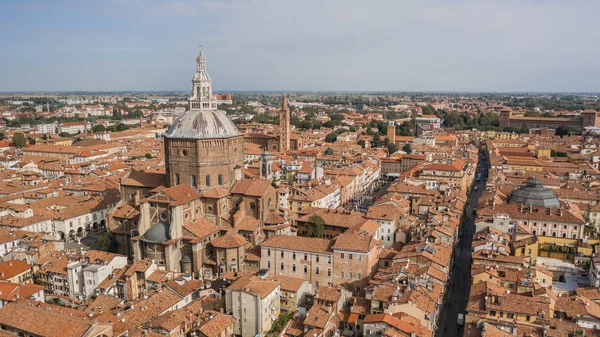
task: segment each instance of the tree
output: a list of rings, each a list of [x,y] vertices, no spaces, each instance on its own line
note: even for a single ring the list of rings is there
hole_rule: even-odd
[[[130,127],[128,125],[121,123],[116,127],[117,131],[124,131],[129,129]]]
[[[47,140],[48,138],[49,137],[45,134],[43,134],[41,138],[43,139],[41,140]]]
[[[152,158],[152,155],[150,153],[146,153],[145,156],[145,158],[150,159]]]
[[[522,124],[520,128],[517,131],[517,133],[524,134],[529,134],[529,130],[530,131],[528,126],[524,124]]]
[[[36,139],[32,138],[30,138],[28,143],[31,145],[35,145],[36,143]]]
[[[402,148],[402,150],[408,154],[411,154],[412,152],[412,148],[410,144],[409,143],[405,144]]]
[[[5,133],[4,132],[0,132],[0,140],[4,140],[6,137]]]
[[[101,124],[93,126],[92,131],[93,132],[95,133],[100,132],[105,132],[106,130],[105,126]]]
[[[568,157],[568,154],[564,152],[560,151],[551,150],[551,157]]]
[[[381,146],[381,139],[379,134],[375,134],[373,137],[372,142],[373,147],[377,147]]]
[[[557,116],[553,113],[549,111],[544,113],[543,112],[542,117],[550,118],[553,118]]]
[[[329,146],[324,152],[325,155],[333,155],[334,153],[334,152]]]
[[[16,148],[24,148],[26,145],[26,138],[24,134],[20,132],[18,132],[13,135],[12,140]]]
[[[591,238],[596,238],[598,234],[598,232],[597,228],[593,225],[589,226],[585,226],[584,228],[584,231],[585,235]]]
[[[363,139],[359,139],[361,140],[358,140],[357,144],[361,146],[363,148],[367,147],[366,146],[366,144],[364,140]]]
[[[422,107],[422,114],[425,115],[434,115],[436,114],[436,110],[431,105],[427,105]]]
[[[143,114],[141,110],[137,109],[128,112],[128,117],[131,118],[138,118],[143,117]]]
[[[334,131],[330,133],[325,137],[325,141],[329,143],[332,143],[336,141],[337,139],[338,133],[339,135],[338,131]]]
[[[388,152],[390,154],[397,152],[399,149],[397,145],[396,144],[389,141],[387,142]]]
[[[116,107],[114,107],[113,110],[112,115],[114,120],[115,119],[121,119],[122,117],[120,109]]]
[[[59,136],[64,138],[71,137],[71,134],[67,132],[62,132],[58,134],[60,135]]]
[[[555,133],[557,136],[564,137],[562,136],[568,135],[574,132],[574,131],[571,127],[563,125],[562,125],[557,128],[556,127]]]
[[[318,215],[314,215],[309,218],[309,221],[307,225],[307,236],[311,237],[322,238],[323,236],[324,229],[325,223],[324,219]]]
[[[293,317],[292,313],[288,312],[281,312],[281,313],[277,319],[272,323],[271,329],[267,332],[267,337],[278,337],[283,329],[287,324]]]
[[[98,240],[99,246],[101,251],[110,252],[115,252],[116,250],[116,242],[114,237],[109,233],[106,233],[100,236],[99,236]]]

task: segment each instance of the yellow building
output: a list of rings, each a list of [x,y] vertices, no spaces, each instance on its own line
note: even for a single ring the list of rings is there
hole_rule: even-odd
[[[538,158],[543,157],[551,157],[551,150],[549,149],[538,148],[536,152],[536,155]]]
[[[298,306],[304,303],[306,294],[309,294],[311,291],[311,284],[307,281],[299,278],[289,277],[278,275],[273,277],[273,280],[281,282],[281,288],[280,303],[281,309],[290,312],[294,312],[298,310]]]
[[[473,322],[484,318],[492,320],[507,322],[511,324],[520,324],[529,326],[540,327],[548,323],[550,318],[554,316],[554,299],[550,297],[532,296],[529,294],[516,294],[509,291],[505,288],[497,286],[490,282],[480,282],[472,286],[470,295],[467,322]],[[474,301],[481,302],[476,306],[470,303]]]
[[[539,246],[537,238],[538,237],[532,236],[523,239],[517,240],[513,243],[513,255],[518,257],[522,256],[527,257],[531,257],[534,263],[537,259]]]
[[[509,158],[506,162],[507,168],[512,170],[529,171],[542,171],[543,167],[539,162],[535,160],[519,159],[515,159]]]
[[[0,281],[4,281],[11,282],[17,284],[23,284],[32,283],[32,271],[31,266],[24,262],[20,260],[10,260],[0,263]]]

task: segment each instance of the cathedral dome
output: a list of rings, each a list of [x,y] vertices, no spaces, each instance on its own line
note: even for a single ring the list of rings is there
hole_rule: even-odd
[[[180,114],[172,124],[164,135],[167,138],[180,138],[193,139],[216,138],[227,138],[242,135],[234,124],[222,111],[210,109],[192,109]]]
[[[170,227],[169,224],[161,223],[157,223],[145,232],[142,238],[142,241],[150,243],[162,243],[170,239],[169,231]]]
[[[509,199],[509,204],[519,204],[527,206],[538,206],[550,208],[560,208],[560,204],[558,199],[555,194],[548,189],[544,187],[542,183],[538,180],[532,179],[527,182],[527,184],[519,188],[512,193]]]

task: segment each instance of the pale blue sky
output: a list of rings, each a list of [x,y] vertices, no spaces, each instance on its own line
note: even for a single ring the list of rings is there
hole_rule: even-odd
[[[227,90],[474,91],[600,91],[600,0],[393,0],[389,1],[321,0],[288,1],[284,0],[97,0],[45,0],[32,1],[0,0],[0,91],[43,90],[188,90],[195,67],[194,63],[199,43],[203,46],[215,90]]]

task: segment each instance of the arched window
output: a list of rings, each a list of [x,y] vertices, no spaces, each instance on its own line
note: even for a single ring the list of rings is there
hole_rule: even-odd
[[[196,188],[197,186],[197,179],[195,175],[191,175],[191,183],[192,187]]]
[[[573,234],[572,238],[573,236],[573,239],[577,239],[577,234]]]
[[[205,179],[205,184],[206,186],[210,186],[211,184],[211,179],[210,175],[207,175]]]
[[[224,175],[220,174],[218,176],[218,185],[223,185],[223,176]]]
[[[179,174],[176,173],[175,176],[175,185],[179,185],[180,183],[180,179]]]
[[[567,234],[565,233],[563,233],[562,237],[565,238],[567,237]]]

